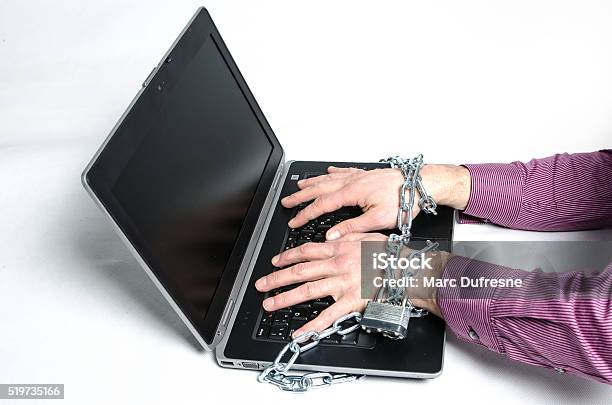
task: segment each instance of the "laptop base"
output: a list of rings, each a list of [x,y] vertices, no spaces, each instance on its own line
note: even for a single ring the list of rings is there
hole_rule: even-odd
[[[389,167],[380,163],[318,162],[295,161],[288,163],[283,184],[274,207],[274,211],[259,250],[255,251],[256,259],[246,278],[247,282],[241,294],[241,302],[237,303],[238,310],[231,321],[229,335],[216,349],[219,366],[261,370],[271,363],[287,342],[257,339],[255,335],[261,318],[261,303],[266,296],[254,288],[254,281],[274,270],[270,259],[280,251],[286,241],[288,230],[287,223],[295,211],[284,208],[279,203],[280,199],[297,191],[297,180],[315,173],[325,173],[330,165],[341,167],[358,167],[366,169]],[[367,344],[351,345],[323,344],[301,355],[295,365],[294,369],[413,378],[433,378],[439,375],[442,369],[445,334],[444,321],[433,315],[411,319],[407,337],[403,340],[391,340],[375,334],[367,336]],[[439,214],[433,217],[421,215],[415,219],[413,227],[414,238],[438,240],[448,250],[452,238],[454,210],[440,206]]]

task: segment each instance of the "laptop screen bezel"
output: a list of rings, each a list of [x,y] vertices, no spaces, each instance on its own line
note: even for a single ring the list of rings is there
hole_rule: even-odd
[[[225,307],[231,292],[266,199],[271,188],[279,166],[282,162],[284,154],[281,146],[246,83],[207,11],[203,7],[197,13],[157,67],[155,73],[147,81],[86,169],[83,175],[85,185],[116,224],[133,249],[151,271],[163,288],[207,345],[211,345],[215,339],[215,335],[221,321]],[[193,310],[181,294],[159,277],[157,266],[142,237],[112,193],[113,186],[139,142],[124,135],[125,131],[118,133],[119,129],[132,124],[131,116],[138,113],[139,106],[151,101],[159,83],[170,85],[180,71],[180,64],[189,62],[179,57],[187,47],[195,48],[199,40],[202,44],[207,40],[213,40],[221,54],[272,146],[272,149],[248,210],[242,227],[207,311],[205,317]]]

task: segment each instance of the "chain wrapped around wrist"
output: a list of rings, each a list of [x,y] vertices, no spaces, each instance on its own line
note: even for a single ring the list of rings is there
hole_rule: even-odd
[[[420,154],[410,160],[399,157],[391,157],[380,161],[390,164],[392,168],[399,169],[405,179],[400,189],[400,201],[397,219],[397,226],[401,234],[391,234],[387,243],[387,257],[400,259],[403,249],[408,247],[412,236],[412,225],[413,213],[418,191],[419,197],[418,206],[424,213],[437,215],[437,205],[424,186],[420,173],[423,166],[423,156]],[[362,318],[361,327],[368,332],[377,332],[393,339],[402,339],[406,336],[409,320],[413,317],[421,317],[427,315],[427,311],[414,306],[406,293],[406,289],[397,285],[393,286],[388,284],[379,290],[376,299],[368,303]],[[438,248],[438,243],[427,240],[425,247],[419,250],[412,250],[409,256],[408,261],[417,256]],[[401,275],[405,280],[416,277],[418,271],[411,271],[403,268]],[[388,280],[396,278],[390,263],[386,268],[386,276]]]

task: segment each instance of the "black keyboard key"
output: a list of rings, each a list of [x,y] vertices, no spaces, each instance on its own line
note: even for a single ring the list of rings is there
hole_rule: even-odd
[[[317,226],[316,230],[321,233],[324,233],[332,227],[330,223],[329,225],[326,221],[326,223],[321,223]]]
[[[291,318],[292,312],[289,310],[284,309],[275,312],[273,322],[274,320],[274,325],[279,324],[288,324]]]
[[[314,301],[312,305],[317,308],[324,309],[330,306],[330,302],[325,298],[319,298]]]
[[[273,321],[274,313],[268,312],[264,312],[264,313],[262,316],[260,323],[261,326],[269,326],[271,325]]]
[[[312,319],[316,318],[321,312],[330,306],[330,300],[329,302],[327,298],[321,298],[314,300],[312,303],[312,309],[311,309],[309,318]],[[332,304],[334,299],[330,297]]]
[[[305,321],[309,319],[308,318],[310,314],[310,310],[309,308],[299,307],[295,307],[293,308],[292,309],[292,313],[291,318],[294,320],[301,320]]]
[[[290,232],[287,238],[286,244],[286,248],[287,246],[291,247],[295,245],[296,244],[299,237],[299,232],[298,232],[292,231],[294,232]]]
[[[269,337],[270,339],[281,340],[285,340],[288,330],[288,326],[286,325],[274,325],[270,328]]]
[[[316,234],[312,239],[312,242],[321,243],[321,242],[325,242],[325,238],[324,235],[320,234]]]
[[[290,338],[293,334],[296,331],[307,323],[307,321],[297,320],[292,320],[289,326],[288,338]]]
[[[316,219],[308,222],[300,228],[299,227],[299,232],[303,232],[307,230],[313,230],[316,226],[318,224],[318,220]]]
[[[260,326],[257,331],[256,333],[256,337],[261,338],[267,338],[270,330],[270,327],[268,326]]]

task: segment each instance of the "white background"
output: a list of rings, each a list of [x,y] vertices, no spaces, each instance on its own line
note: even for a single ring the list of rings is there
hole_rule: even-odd
[[[0,383],[65,383],[67,403],[204,403],[223,399],[253,403],[260,401],[396,401],[414,403],[611,403],[612,391],[609,386],[513,362],[449,336],[443,376],[429,382],[377,378],[296,397],[256,383],[256,373],[218,368],[211,354],[198,351],[193,339],[119,241],[79,185],[79,174],[131,100],[141,84],[200,4],[206,5],[290,159],[375,160],[390,154],[423,152],[430,162],[519,161],[560,152],[589,151],[612,146],[612,3],[605,1],[332,1],[209,1],[205,4],[189,1],[0,1]],[[456,238],[596,238],[603,233],[548,235],[502,230],[489,226],[459,226]]]

